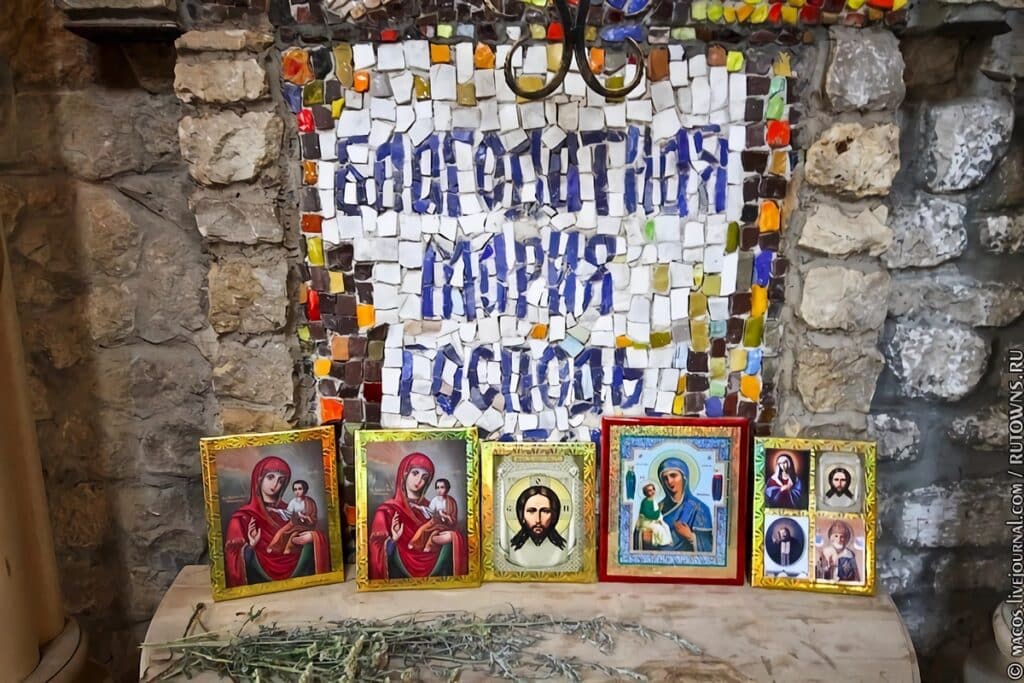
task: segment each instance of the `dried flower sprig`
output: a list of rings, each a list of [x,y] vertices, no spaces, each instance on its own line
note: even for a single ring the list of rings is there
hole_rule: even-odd
[[[240,625],[230,631],[210,632],[201,623],[202,604],[197,607],[182,638],[164,643],[145,643],[143,647],[169,650],[173,656],[169,665],[146,679],[153,682],[210,671],[236,681],[296,681],[303,683],[329,681],[378,683],[416,681],[426,674],[451,682],[458,680],[463,671],[485,672],[492,677],[510,680],[560,679],[579,682],[587,671],[619,679],[647,680],[639,671],[545,651],[542,646],[549,637],[566,636],[578,639],[606,655],[614,651],[618,633],[650,641],[663,638],[695,655],[702,651],[679,634],[651,629],[641,624],[617,622],[601,618],[583,620],[528,614],[513,609],[480,617],[468,612],[413,613],[380,620],[347,619],[296,627],[257,624],[263,615],[262,610],[250,610]],[[204,628],[201,633],[189,634],[196,625]]]

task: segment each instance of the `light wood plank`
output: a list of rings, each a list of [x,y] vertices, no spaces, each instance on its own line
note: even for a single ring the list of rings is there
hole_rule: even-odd
[[[214,629],[234,624],[252,606],[267,608],[265,620],[288,624],[349,617],[377,618],[415,611],[467,610],[483,614],[502,610],[513,604],[522,611],[578,618],[601,616],[618,621],[640,622],[652,628],[675,631],[701,648],[705,654],[693,655],[668,642],[643,643],[627,637],[610,657],[600,657],[592,648],[577,642],[557,643],[557,652],[637,669],[656,681],[858,681],[914,683],[920,680],[912,644],[893,603],[886,594],[873,597],[832,595],[735,587],[715,587],[674,584],[514,584],[490,583],[476,589],[356,593],[354,581],[213,604],[206,565],[185,567],[162,600],[147,633],[147,642],[157,643],[180,637],[197,603],[206,603],[202,622]],[[155,672],[167,654],[144,649],[141,672],[152,662]]]

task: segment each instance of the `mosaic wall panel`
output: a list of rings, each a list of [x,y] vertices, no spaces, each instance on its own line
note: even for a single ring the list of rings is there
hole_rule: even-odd
[[[767,422],[773,414],[773,387],[763,380],[764,339],[781,310],[787,261],[778,255],[781,205],[795,158],[790,143],[792,73],[788,55],[777,48],[751,56],[717,46],[652,45],[643,64],[631,64],[623,52],[592,48],[589,67],[609,83],[643,69],[643,84],[622,101],[608,101],[587,87],[574,67],[555,94],[539,102],[519,101],[495,66],[503,64],[510,46],[407,40],[288,49],[282,59],[283,94],[297,119],[302,160],[301,221],[307,268],[302,295],[307,321],[300,329],[317,383],[319,420],[393,427],[476,425],[486,438],[591,440],[603,414],[741,415]],[[541,41],[513,54],[518,83],[536,89],[558,65],[562,43]]]
[[[856,27],[872,24],[899,25],[906,23],[908,0],[604,0],[593,0],[588,5],[587,22],[590,27],[588,40],[620,41],[627,37],[649,43],[714,38],[727,39],[731,30],[747,34],[759,32],[761,42],[773,42],[785,28],[837,24]],[[279,0],[280,5],[275,18],[279,24],[383,29],[390,32],[380,37],[386,40],[393,30],[395,37],[449,38],[458,37],[494,42],[503,36],[508,27],[525,24],[548,26],[560,19],[547,0]],[[569,5],[579,7],[578,0],[570,0]]]

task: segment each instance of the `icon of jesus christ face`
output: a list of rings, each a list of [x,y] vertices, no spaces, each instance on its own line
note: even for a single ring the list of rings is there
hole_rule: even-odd
[[[536,494],[528,499],[524,508],[524,523],[529,529],[531,534],[535,539],[543,537],[551,524],[552,518],[552,508],[550,500],[545,496],[541,494]]]

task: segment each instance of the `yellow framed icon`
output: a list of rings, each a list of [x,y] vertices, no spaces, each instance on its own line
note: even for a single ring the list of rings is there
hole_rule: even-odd
[[[762,587],[806,590],[835,593],[872,595],[875,591],[875,549],[877,514],[876,485],[876,446],[875,442],[765,437],[754,439],[754,466],[752,585]]]
[[[483,573],[485,581],[591,582],[596,580],[596,449],[592,443],[537,443],[487,442],[482,445],[482,484]]]
[[[356,577],[358,590],[472,587],[480,584],[480,548],[478,498],[480,480],[479,453],[476,428],[457,429],[359,430],[355,433],[356,465]]]
[[[341,522],[335,461],[335,440],[332,426],[311,429],[205,438],[200,441],[200,447],[214,600],[223,600],[343,581]]]

